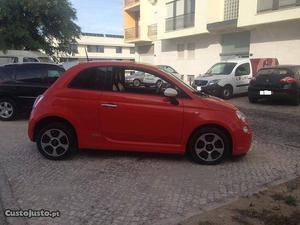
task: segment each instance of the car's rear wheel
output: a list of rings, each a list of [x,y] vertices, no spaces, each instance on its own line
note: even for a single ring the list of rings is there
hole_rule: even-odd
[[[141,84],[140,80],[136,79],[133,81],[133,86],[135,87],[139,87]]]
[[[292,99],[292,104],[296,106],[298,106],[300,103],[300,98],[298,95],[296,96]]]
[[[0,101],[0,120],[5,121],[11,121],[16,119],[17,112],[17,108],[15,102],[12,100],[8,98],[1,98]]]
[[[224,159],[230,150],[230,140],[227,134],[221,129],[214,127],[206,127],[198,130],[192,137],[189,142],[188,151],[190,155],[194,161],[200,164],[209,165],[213,165],[221,163]]]
[[[77,146],[76,136],[73,129],[63,123],[56,122],[46,126],[39,131],[36,138],[37,146],[41,154],[48,159],[55,160],[66,159],[76,150]]]
[[[233,97],[233,88],[229,85],[227,85],[222,89],[221,96],[223,99],[229,99]]]

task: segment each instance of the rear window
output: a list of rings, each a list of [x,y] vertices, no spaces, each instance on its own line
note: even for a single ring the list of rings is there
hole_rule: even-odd
[[[260,70],[257,74],[257,76],[264,75],[281,75],[283,76],[288,75],[292,76],[293,74],[290,70],[282,68],[271,68],[269,69],[264,69]]]
[[[90,68],[80,72],[71,82],[69,86],[71,88],[87,90],[99,90],[103,87],[105,79],[106,72],[106,68]]]

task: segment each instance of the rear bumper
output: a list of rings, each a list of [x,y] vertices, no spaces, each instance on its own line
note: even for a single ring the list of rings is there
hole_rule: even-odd
[[[278,98],[278,99],[282,98],[289,99],[294,98],[299,95],[299,91],[297,89],[293,88],[288,89],[278,88],[259,87],[249,87],[248,92],[249,97],[256,98],[256,99],[263,98]],[[260,91],[264,91],[266,90],[270,91],[273,93],[270,95],[262,95],[261,96]]]

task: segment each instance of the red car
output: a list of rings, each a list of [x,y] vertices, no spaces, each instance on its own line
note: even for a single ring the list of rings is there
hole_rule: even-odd
[[[196,162],[203,164],[219,164],[227,155],[245,155],[250,148],[252,137],[252,132],[243,113],[232,105],[221,100],[197,91],[177,78],[153,66],[130,62],[112,61],[95,62],[82,63],[66,71],[45,93],[36,100],[31,114],[28,131],[30,139],[36,143],[41,154],[50,160],[64,159],[77,149],[102,149],[184,154],[189,153]],[[125,84],[125,77],[137,72],[145,72],[153,75],[163,81],[153,87],[133,87]]]

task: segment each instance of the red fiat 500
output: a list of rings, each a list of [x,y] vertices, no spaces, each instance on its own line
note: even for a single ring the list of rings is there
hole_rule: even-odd
[[[198,92],[174,76],[162,71],[158,67],[130,62],[104,61],[96,62],[82,63],[70,69],[61,77],[41,96],[36,100],[31,114],[28,131],[30,139],[36,143],[41,154],[49,159],[63,159],[69,156],[76,149],[103,149],[184,154],[188,153],[197,162],[203,164],[219,164],[227,155],[243,155],[247,153],[250,147],[252,138],[252,132],[248,125],[244,114],[232,105],[214,97]],[[137,87],[131,84],[135,74],[144,73],[148,80],[153,79],[152,86],[142,84]]]

